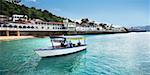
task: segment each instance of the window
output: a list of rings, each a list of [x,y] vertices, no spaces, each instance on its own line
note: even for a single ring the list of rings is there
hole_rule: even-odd
[[[17,28],[16,24],[14,27],[15,28]]]
[[[19,28],[22,28],[22,26],[19,26]]]
[[[34,26],[30,27],[33,29],[34,29]]]
[[[62,29],[67,29],[64,27],[62,27]]]
[[[30,26],[26,27],[29,28],[30,28]]]
[[[7,27],[6,23],[5,25],[4,23],[3,27]]]
[[[44,27],[41,28],[44,29]]]
[[[49,29],[49,27],[46,28]]]
[[[14,26],[10,25],[7,27],[11,28]]]
[[[23,28],[26,28],[26,26],[23,26]]]

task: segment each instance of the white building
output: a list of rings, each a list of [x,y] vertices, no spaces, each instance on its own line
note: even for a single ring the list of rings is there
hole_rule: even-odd
[[[12,15],[12,21],[15,22],[21,20],[27,21],[28,18],[27,15],[18,15],[14,14],[16,15]]]
[[[21,0],[4,0],[9,2],[12,3],[19,5],[23,5],[21,3]]]
[[[76,31],[98,31],[97,26],[76,26]]]
[[[4,15],[0,15],[0,23],[3,23],[8,22],[9,18],[8,16]]]
[[[16,2],[17,3],[21,2],[21,0],[6,0],[4,1],[12,2]]]
[[[67,19],[63,21],[65,27],[67,27],[68,31],[75,31],[76,29],[76,23],[68,22],[68,19]]]
[[[103,26],[97,26],[97,30],[99,31],[103,31],[105,30],[101,27]]]

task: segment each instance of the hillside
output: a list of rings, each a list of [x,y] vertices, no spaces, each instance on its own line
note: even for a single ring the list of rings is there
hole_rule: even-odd
[[[58,16],[57,16],[46,10],[38,9],[37,9],[34,7],[32,7],[30,8],[24,5],[19,5],[8,2],[4,0],[0,0],[0,15],[6,15],[10,17],[14,14],[24,14],[28,16],[29,18],[34,19],[32,18],[40,19],[44,21],[48,21],[47,22],[51,21],[58,22],[62,22],[65,18]],[[69,21],[71,21],[70,19]]]

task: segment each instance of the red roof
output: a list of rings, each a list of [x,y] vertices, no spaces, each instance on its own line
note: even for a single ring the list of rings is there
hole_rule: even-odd
[[[37,21],[35,22],[42,23],[53,24],[65,24],[62,22],[41,22]]]
[[[47,22],[45,23],[52,24],[63,24],[63,22]]]

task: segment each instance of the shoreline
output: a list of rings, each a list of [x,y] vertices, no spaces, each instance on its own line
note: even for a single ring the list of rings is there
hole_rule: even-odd
[[[0,36],[0,41],[8,41],[17,40],[30,38],[36,38],[33,36]]]
[[[10,41],[23,39],[34,38],[38,38],[49,37],[47,36],[0,36],[0,42],[3,41]],[[99,33],[94,33],[96,34],[90,33],[85,33],[87,34],[83,33],[85,34],[63,34],[66,35],[98,35]],[[125,32],[120,32],[121,33],[100,33],[102,34],[125,34]],[[133,33],[131,32],[126,32],[127,33]],[[138,31],[137,33],[139,33]]]

